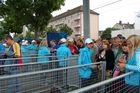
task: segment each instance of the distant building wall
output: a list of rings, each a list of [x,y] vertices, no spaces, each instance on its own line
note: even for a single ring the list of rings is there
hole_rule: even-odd
[[[125,38],[127,38],[131,35],[135,34],[139,36],[140,36],[140,30],[130,29],[126,29],[122,30],[118,30],[112,31],[111,35],[113,36],[111,37],[114,37],[118,35],[118,34],[122,34]]]
[[[112,27],[115,29],[120,29],[118,30],[127,29],[134,29],[134,24],[130,24],[129,22],[127,23],[122,23],[122,21],[119,21],[119,23],[117,23]]]
[[[99,38],[99,30],[98,32],[99,28],[99,16],[93,15],[90,14],[90,37],[96,40]]]
[[[83,35],[83,30],[84,32],[83,28],[84,30],[83,23],[84,23],[83,18],[83,13],[82,6],[80,6],[71,10],[68,10],[68,11],[57,16],[53,18],[52,19],[49,24],[48,27],[52,26],[57,29],[63,24],[67,24],[71,29],[72,27],[73,32],[71,36],[69,36],[73,38],[78,35],[84,36]],[[90,13],[90,38],[97,39],[98,39],[99,23],[99,14],[91,10]]]

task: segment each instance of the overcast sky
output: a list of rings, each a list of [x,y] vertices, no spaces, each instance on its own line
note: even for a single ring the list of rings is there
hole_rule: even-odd
[[[90,0],[90,9],[95,11],[96,12],[100,14],[99,17],[99,29],[102,30],[103,30],[108,27],[112,27],[116,22],[117,24],[120,20],[124,23],[134,23],[135,21],[135,16],[136,12],[140,11],[140,0]],[[53,16],[55,16],[67,11],[67,10],[72,9],[83,4],[83,0],[66,0],[65,3],[65,5],[61,7],[62,8],[58,11],[52,12]],[[113,2],[115,2],[116,1],[120,1],[116,3],[108,6],[104,7],[94,10],[96,8],[103,6],[107,4],[109,4]]]

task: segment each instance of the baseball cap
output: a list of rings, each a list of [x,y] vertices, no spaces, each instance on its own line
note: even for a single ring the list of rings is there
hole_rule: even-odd
[[[27,40],[24,42],[28,44],[28,40]]]
[[[37,42],[34,40],[32,40],[32,42]]]
[[[22,42],[22,45],[26,45],[26,43],[24,42]]]
[[[69,42],[73,42],[74,41],[73,38],[68,39]]]
[[[22,40],[23,43],[25,40]]]
[[[67,41],[65,38],[62,38],[60,41],[64,43]]]
[[[85,44],[93,43],[93,40],[89,38],[88,37],[85,41]]]

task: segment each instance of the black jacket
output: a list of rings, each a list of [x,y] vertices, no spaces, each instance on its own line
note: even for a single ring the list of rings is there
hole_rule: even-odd
[[[114,68],[115,63],[115,59],[113,51],[111,49],[107,49],[104,57],[101,57],[101,53],[103,50],[100,51],[98,55],[97,53],[96,60],[97,62],[104,61],[106,61],[106,70],[113,70]]]

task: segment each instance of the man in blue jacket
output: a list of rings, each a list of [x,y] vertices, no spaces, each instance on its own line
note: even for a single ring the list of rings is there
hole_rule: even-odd
[[[64,60],[67,59],[72,55],[70,50],[66,45],[67,40],[65,38],[61,38],[63,39],[60,39],[60,46],[57,50],[57,52],[56,54],[58,61],[59,59],[58,63],[59,61],[58,66],[61,67],[67,67],[69,65],[69,61]],[[57,80],[58,85],[64,85],[64,87],[67,86],[67,68],[66,70],[60,71],[59,70],[58,74],[59,78],[58,76]]]
[[[64,38],[63,37],[60,41],[60,46],[57,50],[57,51],[56,55],[59,61],[59,67],[66,67],[68,65],[68,61],[64,61],[64,59],[66,59],[72,55],[70,50],[66,45],[66,41],[68,41]]]
[[[4,59],[5,47],[3,44],[2,39],[1,37],[0,40],[0,59]],[[4,69],[0,67],[0,75],[3,75],[4,73]],[[4,60],[0,60],[0,65],[3,65],[4,64]]]
[[[92,52],[93,43],[92,39],[89,38],[85,40],[85,44],[86,44],[85,48],[81,49],[80,48],[80,53],[78,59],[78,65],[91,64],[92,62],[92,58],[93,50]],[[92,81],[92,76],[93,72],[92,74],[93,66],[91,65],[89,66],[84,66],[79,68],[79,75],[81,79],[81,87],[84,87],[90,85],[92,83],[91,79]]]
[[[28,44],[27,48],[30,55],[30,57],[37,57],[38,49],[38,48],[37,44],[35,40],[32,40],[31,44]],[[30,62],[37,62],[37,60],[38,59],[34,58],[29,59],[32,61]]]

